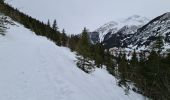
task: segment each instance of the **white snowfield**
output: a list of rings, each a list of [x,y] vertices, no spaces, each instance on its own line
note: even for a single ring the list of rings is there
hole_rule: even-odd
[[[115,78],[109,74],[106,70],[102,69],[97,69],[91,74],[87,74],[82,71],[78,68],[76,66],[75,62],[76,58],[74,53],[70,52],[69,48],[59,47],[52,42],[46,39],[45,37],[37,36],[32,32],[16,22],[17,25],[13,26],[7,25],[11,28],[6,31],[8,31],[5,36],[0,36],[0,100],[144,100],[144,97],[131,91],[129,95],[125,95],[125,93],[123,89],[117,86]]]

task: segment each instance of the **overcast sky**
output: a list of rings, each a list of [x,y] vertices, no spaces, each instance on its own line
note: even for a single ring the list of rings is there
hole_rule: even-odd
[[[39,19],[45,21],[48,19],[52,19],[50,20],[56,19],[60,28],[65,28],[67,32],[72,33],[80,33],[84,26],[85,27],[86,27],[92,31],[94,30],[105,23],[116,20],[116,19],[128,17],[134,15],[138,15],[146,17],[153,18],[162,14],[166,12],[170,12],[170,0],[8,0],[6,1],[14,5],[13,6],[17,7],[21,10],[24,11],[30,15]]]

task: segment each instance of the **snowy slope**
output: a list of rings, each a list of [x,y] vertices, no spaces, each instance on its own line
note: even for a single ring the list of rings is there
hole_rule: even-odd
[[[99,28],[94,31],[97,32],[99,35],[100,42],[102,42],[107,34],[111,34],[107,37],[111,37],[112,34],[115,34],[119,31],[124,30],[124,34],[132,34],[136,32],[138,28],[139,28],[143,25],[147,23],[147,22],[150,20],[145,17],[143,17],[136,15],[130,17],[129,18],[117,20],[118,21],[112,21],[105,24]]]
[[[115,78],[109,74],[103,69],[97,69],[91,74],[87,74],[77,68],[75,62],[76,58],[74,53],[70,52],[70,50],[66,48],[57,46],[52,42],[41,36],[37,36],[32,32],[16,22],[16,25],[7,25],[8,29],[5,36],[0,35],[0,95],[0,100],[143,100],[144,97],[131,91],[129,95],[125,95],[123,89],[117,86]]]

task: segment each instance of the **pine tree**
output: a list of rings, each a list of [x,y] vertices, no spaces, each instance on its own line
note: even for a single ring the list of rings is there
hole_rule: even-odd
[[[138,60],[137,55],[135,49],[132,55],[132,57],[130,61],[130,65],[132,69],[133,72],[137,71],[138,64]]]
[[[162,51],[164,43],[163,42],[163,37],[159,34],[153,46],[153,50],[157,51],[159,53]]]
[[[145,52],[140,52],[139,55],[139,61],[141,64],[145,62],[146,61],[146,57]]]
[[[48,20],[47,25],[47,26],[51,27],[50,20]]]
[[[128,62],[126,58],[126,54],[123,54],[121,58],[119,59],[121,59],[118,65],[118,70],[120,73],[120,78],[119,85],[122,85],[127,86],[126,81],[127,78],[129,73],[128,71],[129,67]]]
[[[80,37],[77,35],[71,35],[68,39],[68,46],[71,50],[72,51],[76,51],[77,49],[78,42],[80,41]]]
[[[160,57],[158,53],[154,51],[152,51],[148,57],[148,64],[150,71],[151,71],[156,74],[159,73],[160,61]]]
[[[124,73],[125,75],[127,72],[128,67],[128,63],[126,58],[126,54],[123,54],[120,59],[121,59],[118,65],[118,69],[120,73],[121,72],[125,77]]]
[[[103,62],[106,66],[107,69],[109,73],[115,76],[115,70],[116,62],[114,62],[112,56],[111,57],[110,53],[108,49],[104,55],[104,62]]]
[[[146,58],[145,52],[141,52],[139,55],[139,60],[138,64],[137,73],[142,75],[142,74],[146,72],[145,69],[147,59]]]
[[[84,28],[83,33],[82,31],[81,37],[78,44],[77,49],[77,50],[79,53],[80,54],[84,56],[85,57],[89,57],[90,55],[90,43],[88,33],[86,28]]]
[[[67,41],[67,37],[64,29],[62,31],[61,40],[61,44],[64,46],[66,46]]]
[[[79,57],[78,58],[77,66],[83,70],[84,71],[88,73],[92,70],[94,66],[92,64],[90,61],[91,54],[90,45],[88,33],[86,28],[85,27],[78,42],[77,48],[76,49],[79,55],[82,55]]]
[[[58,31],[57,21],[55,19],[52,26],[53,30]]]
[[[92,51],[94,55],[93,59],[94,58],[95,59],[95,63],[97,66],[98,67],[102,67],[104,60],[104,50],[101,44],[97,43],[99,44],[93,45],[95,47],[93,48],[94,50]]]

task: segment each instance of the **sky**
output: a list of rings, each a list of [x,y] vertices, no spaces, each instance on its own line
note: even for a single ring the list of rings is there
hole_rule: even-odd
[[[144,17],[153,18],[158,16],[166,12],[170,12],[170,0],[7,0],[5,1],[13,5],[12,6],[16,7],[20,10],[36,18],[45,22],[50,18],[51,24],[54,19],[58,20],[57,21],[58,25],[61,31],[64,28],[68,33],[73,34],[81,33],[82,29],[86,27],[91,31],[93,31],[98,28],[102,25],[110,21],[116,21],[117,19],[129,17],[135,15],[139,15]]]

